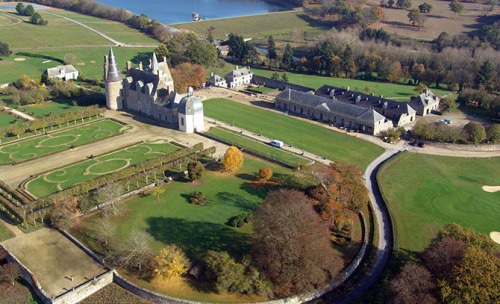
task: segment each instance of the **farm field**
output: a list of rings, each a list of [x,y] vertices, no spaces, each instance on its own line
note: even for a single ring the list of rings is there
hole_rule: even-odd
[[[482,185],[496,186],[500,185],[500,157],[492,158],[458,158],[409,153],[404,153],[387,162],[379,171],[378,178],[382,191],[385,195],[395,229],[396,244],[398,248],[414,251],[420,251],[424,249],[442,226],[451,222],[457,223],[465,227],[473,227],[477,232],[489,234],[500,229],[500,192],[489,193],[482,190]]]
[[[41,117],[52,114],[53,115],[57,115],[65,112],[76,111],[80,106],[74,106],[71,99],[61,99],[59,100],[54,100],[38,104],[21,107],[20,110],[24,111],[29,114],[36,116]]]
[[[60,132],[56,132],[51,134],[27,140],[6,145],[0,147],[0,164],[23,161],[39,156],[63,150],[69,148],[71,145],[76,146],[99,140],[118,134],[123,125],[109,120],[103,120],[97,122],[77,127]],[[47,131],[51,132],[49,127]]]
[[[408,21],[408,11],[401,9],[384,7],[385,13],[384,20],[370,25],[373,28],[382,28],[391,34],[397,33],[398,35],[421,40],[432,40],[438,37],[440,33],[446,32],[451,36],[459,34],[468,34],[474,31],[479,31],[483,24],[491,23],[495,22],[494,14],[498,14],[498,7],[494,11],[490,11],[491,5],[482,3],[463,2],[464,6],[463,11],[454,18],[453,13],[449,8],[449,2],[445,1],[431,0],[416,0],[412,1],[412,9],[426,2],[433,6],[432,11],[426,15],[426,19],[423,27],[419,30]],[[374,5],[380,5],[380,1],[374,0],[369,0],[368,3]]]
[[[262,133],[266,137],[282,140],[286,144],[290,145],[292,144],[298,148],[303,149],[320,156],[325,156],[331,160],[337,160],[349,162],[359,165],[363,170],[374,159],[383,152],[383,148],[352,136],[333,131],[324,127],[300,120],[284,115],[245,105],[225,99],[212,99],[204,101],[204,112],[206,116],[240,127],[254,133],[258,134]]]
[[[169,244],[174,243],[183,249],[189,258],[200,257],[208,250],[224,250],[239,258],[250,250],[252,227],[248,225],[242,228],[232,228],[225,224],[234,216],[253,211],[269,191],[280,188],[276,183],[263,184],[254,182],[257,178],[259,169],[266,166],[272,168],[276,179],[288,177],[293,171],[245,154],[243,167],[235,173],[222,173],[216,168],[205,170],[201,181],[191,183],[184,179],[172,182],[162,187],[166,191],[159,196],[159,203],[155,195],[139,196],[123,202],[121,208],[126,210],[123,214],[111,218],[117,227],[114,239],[110,241],[111,246],[118,246],[129,237],[132,232],[144,230],[154,238],[150,248],[155,252]],[[180,278],[168,284],[157,285],[155,281],[149,282],[139,281],[141,285],[169,295],[197,301],[214,302],[222,301],[229,302],[255,302],[264,299],[237,295],[209,293],[199,288],[194,288],[186,278]],[[101,248],[94,238],[95,232],[94,228],[101,215],[95,214],[85,217],[80,225],[90,235],[84,239],[92,248]],[[201,191],[208,201],[203,205],[194,205],[189,203],[189,197],[196,191]]]
[[[351,90],[363,92],[366,85],[371,85],[371,93],[375,95],[382,95],[386,98],[398,97],[408,97],[399,99],[397,101],[405,101],[409,102],[411,96],[416,96],[418,92],[414,91],[415,86],[388,83],[342,78],[338,78],[318,76],[309,75],[287,72],[290,83],[301,85],[315,89],[317,89],[324,85],[330,85],[340,87],[350,87]],[[274,71],[263,70],[255,68],[252,68],[253,74],[267,77],[271,77]],[[451,92],[448,91],[431,88],[431,91],[442,96]]]
[[[4,241],[11,238],[15,236],[0,220],[0,242]]]
[[[109,45],[113,43],[102,37],[96,33],[75,23],[57,16],[50,15],[41,10],[37,10],[44,19],[49,22],[46,26],[40,26],[29,23],[29,17],[17,15],[17,12],[8,12],[4,14],[23,21],[16,24],[4,27],[0,33],[0,40],[9,44],[11,50],[16,51],[21,49],[66,46],[82,46]],[[18,38],[23,36],[23,40]]]
[[[276,159],[284,163],[294,167],[298,164],[306,164],[311,162],[311,160],[287,151],[279,149],[255,140],[251,138],[228,130],[224,130],[216,127],[212,127],[207,134],[226,141],[233,145],[252,151],[255,151],[263,155],[271,158]]]
[[[180,149],[164,140],[158,140],[156,141],[139,144],[128,148],[92,159],[67,167],[41,175],[28,183],[27,187],[30,192],[37,197],[44,197],[70,187],[78,183],[87,181],[95,178],[139,163],[148,159],[170,153]]]
[[[148,36],[135,29],[133,29],[122,23],[117,22],[105,19],[102,19],[69,11],[58,9],[50,9],[49,11],[56,14],[67,17],[80,22],[96,30],[101,32],[110,37],[122,43],[136,45],[157,45],[161,43],[157,40]]]

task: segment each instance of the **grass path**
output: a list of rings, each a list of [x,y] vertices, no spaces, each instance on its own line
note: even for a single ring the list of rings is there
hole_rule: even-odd
[[[204,101],[204,112],[206,116],[237,126],[257,134],[262,134],[266,137],[278,139],[284,141],[285,143],[318,155],[327,157],[332,160],[346,161],[352,163],[357,164],[364,170],[369,163],[382,153],[384,149],[376,145],[348,135],[339,133],[322,127],[284,115],[271,112],[225,99],[211,99]]]

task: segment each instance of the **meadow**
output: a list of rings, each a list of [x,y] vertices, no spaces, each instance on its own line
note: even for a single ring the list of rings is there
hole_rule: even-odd
[[[466,227],[472,227],[478,232],[488,234],[492,231],[498,231],[500,226],[500,192],[489,193],[482,190],[482,185],[496,186],[500,185],[500,157],[492,158],[459,158],[409,153],[405,152],[386,163],[378,173],[378,180],[390,211],[395,233],[395,242],[397,248],[413,251],[422,251],[443,225],[454,222]]]
[[[383,153],[383,148],[371,143],[364,141],[353,136],[333,131],[327,128],[288,116],[231,101],[226,99],[213,99],[204,101],[204,112],[206,116],[240,127],[248,131],[268,137],[284,141],[285,144],[294,146],[320,156],[324,156],[333,161],[344,161],[359,165],[363,169],[379,155]]]
[[[241,134],[236,133],[231,131],[215,127],[212,127],[207,134],[214,137],[222,140],[230,144],[235,145],[246,150],[254,151],[260,155],[275,159],[294,168],[297,164],[306,164],[311,162],[311,160],[283,149],[278,149],[271,146]]]
[[[98,157],[41,175],[31,181],[27,185],[27,189],[34,195],[40,198],[68,188],[78,183],[88,181],[100,176],[137,164],[151,158],[159,156],[173,152],[179,149],[179,148],[163,140],[154,141],[140,144]]]
[[[386,98],[392,98],[397,97],[399,101],[405,101],[409,102],[411,96],[416,96],[418,93],[414,91],[415,87],[414,86],[398,84],[369,81],[352,79],[317,76],[287,72],[287,75],[290,83],[296,84],[312,88],[317,89],[324,85],[329,85],[339,87],[348,87],[354,91],[365,92],[365,88],[368,84],[371,88],[369,93],[373,93],[375,95],[382,95]],[[270,78],[273,75],[274,71],[265,70],[254,68],[251,69],[255,75],[265,76]],[[440,95],[444,95],[450,93],[450,92],[443,90],[431,88],[431,91]]]
[[[109,120],[102,120],[97,122],[46,135],[39,137],[9,144],[0,147],[0,164],[4,164],[14,162],[25,161],[33,158],[67,149],[71,146],[77,146],[100,140],[118,134],[123,125]],[[50,127],[45,130],[50,133]]]

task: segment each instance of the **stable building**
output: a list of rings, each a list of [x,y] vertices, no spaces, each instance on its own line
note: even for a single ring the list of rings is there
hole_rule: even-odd
[[[295,113],[312,119],[331,123],[338,126],[375,135],[392,128],[392,122],[380,114],[375,110],[344,102],[333,99],[291,89],[286,89],[276,96],[275,108],[291,113]]]
[[[425,88],[422,93],[416,97],[412,97],[409,105],[417,111],[417,115],[424,116],[429,114],[433,111],[438,110],[439,106],[440,99],[431,91]]]
[[[75,80],[78,78],[79,74],[78,70],[72,65],[60,65],[52,68],[48,68],[45,72],[45,75],[46,73],[48,79],[52,79],[57,78],[61,79],[65,81],[71,80]]]

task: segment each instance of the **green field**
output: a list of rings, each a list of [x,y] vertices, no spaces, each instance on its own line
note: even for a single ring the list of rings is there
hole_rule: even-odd
[[[179,149],[178,147],[168,143],[162,139],[155,142],[144,143],[102,156],[42,175],[29,182],[27,186],[29,191],[37,197],[43,197],[68,188],[78,183],[87,181],[95,178],[139,163],[151,158],[159,156],[173,152]]]
[[[5,240],[9,239],[15,236],[0,220],[0,242],[1,242]]]
[[[248,16],[191,22],[186,23],[172,24],[173,27],[181,29],[188,29],[200,35],[207,36],[207,27],[211,26],[215,26],[214,37],[220,39],[227,39],[226,34],[233,33],[242,35],[246,38],[253,38],[252,41],[258,43],[266,43],[268,35],[273,35],[276,41],[292,41],[290,33],[292,29],[296,29],[309,32],[307,34],[309,39],[331,28],[324,26],[318,26],[302,12],[292,11],[285,12]]]
[[[41,117],[52,114],[53,115],[57,115],[66,112],[75,111],[81,107],[77,106],[72,106],[72,99],[67,99],[63,100],[55,100],[39,104],[26,106],[19,109],[29,114]]]
[[[23,56],[12,55],[8,57],[0,57],[0,84],[8,83],[13,82],[20,78],[21,75],[25,74],[33,78],[37,77],[41,77],[42,73],[48,68],[51,68],[61,64],[61,63],[53,61],[45,63],[41,63],[46,59],[25,57]],[[15,58],[21,58],[25,61],[16,61]],[[41,52],[40,50],[35,52]]]
[[[482,190],[483,185],[500,186],[500,157],[492,158],[458,158],[409,153],[403,153],[384,165],[379,172],[378,178],[382,190],[387,200],[387,204],[391,212],[392,221],[395,226],[395,237],[397,248],[415,251],[420,251],[424,249],[442,226],[452,221],[466,227],[473,227],[477,232],[488,233],[500,230],[500,192],[489,193]]]
[[[35,48],[68,46],[80,46],[111,45],[112,43],[98,34],[75,23],[65,19],[45,13],[42,9],[38,11],[44,19],[49,23],[45,26],[36,25],[29,23],[29,17],[25,16],[20,16],[15,12],[9,12],[6,14],[23,21],[13,25],[2,27],[0,34],[0,40],[9,44],[11,50],[15,51],[19,49]]]
[[[3,127],[8,126],[14,123],[19,121],[20,120],[16,118],[8,113],[4,112],[0,112],[0,127]]]
[[[282,140],[285,144],[297,146],[296,147],[321,156],[325,156],[331,160],[338,160],[353,163],[358,165],[363,169],[379,155],[383,153],[383,148],[352,136],[333,131],[324,127],[303,121],[284,115],[245,105],[225,99],[212,99],[204,102],[204,112],[206,116],[235,125],[254,133],[258,134],[262,133],[266,137]]]
[[[67,149],[72,145],[75,146],[81,145],[106,138],[118,134],[123,125],[109,120],[103,120],[98,122],[77,127],[64,131],[51,134],[6,145],[0,147],[0,164],[23,161],[39,156]],[[50,133],[50,127],[45,130]]]
[[[415,86],[387,83],[378,82],[341,78],[325,77],[287,72],[290,83],[301,85],[315,89],[317,89],[324,85],[329,85],[339,87],[348,87],[354,91],[364,92],[366,85],[370,85],[371,89],[370,93],[377,95],[382,95],[386,98],[399,97],[407,97],[406,99],[402,98],[397,101],[405,101],[409,102],[411,96],[416,96],[418,93],[414,90]],[[252,68],[253,74],[267,77],[271,77],[274,71],[263,70],[255,68]],[[450,93],[450,92],[433,88],[430,90],[439,95],[444,95]]]
[[[275,159],[289,165],[294,167],[298,164],[306,164],[311,162],[311,160],[300,156],[282,149],[278,149],[246,136],[230,131],[214,127],[209,130],[208,134],[217,138],[225,141],[233,145],[243,148],[247,150],[254,151],[264,156]]]
[[[112,21],[104,19],[100,19],[92,16],[84,15],[73,12],[62,10],[55,11],[50,11],[56,14],[64,16],[80,22],[96,30],[101,32],[114,39],[122,43],[136,45],[157,45],[161,43],[158,40],[154,39],[135,29],[133,29],[122,23]]]

